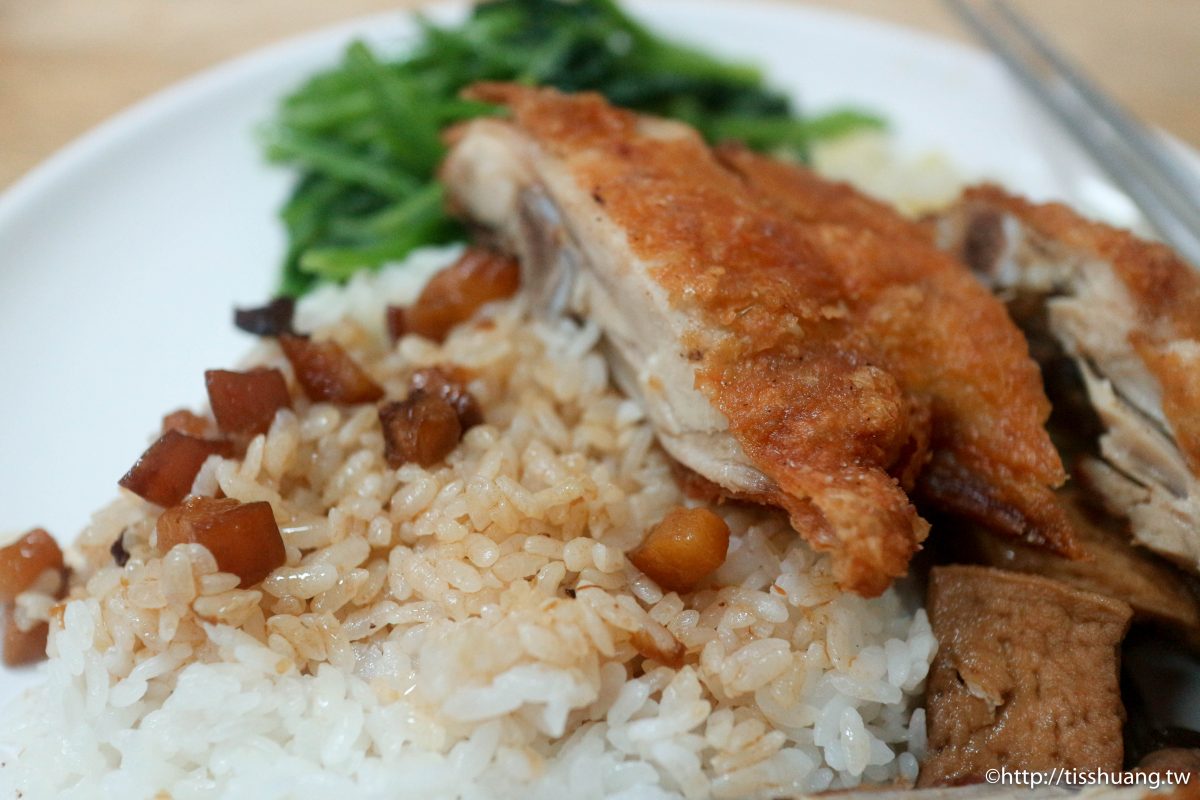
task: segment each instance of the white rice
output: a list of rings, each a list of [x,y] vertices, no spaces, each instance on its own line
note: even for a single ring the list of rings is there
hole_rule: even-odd
[[[867,131],[820,143],[813,150],[813,165],[825,177],[849,182],[865,192],[890,203],[906,214],[917,216],[942,208],[954,200],[964,187],[964,177],[945,155],[936,151],[903,156],[897,153],[894,141],[883,133]]]
[[[271,502],[287,543],[288,562],[254,590],[241,590],[199,546],[178,547],[162,557],[150,545],[156,509],[127,494],[96,514],[70,556],[78,572],[69,601],[55,611],[31,594],[21,608],[53,622],[45,680],[7,709],[0,741],[13,752],[0,767],[0,791],[6,797],[468,798],[708,798],[775,797],[870,783],[910,783],[924,748],[923,682],[936,646],[924,613],[903,602],[895,589],[872,601],[837,591],[825,557],[814,554],[775,512],[721,507],[734,535],[726,563],[714,577],[684,597],[661,590],[623,557],[670,507],[685,503],[638,407],[611,389],[594,325],[531,323],[518,301],[494,306],[488,324],[462,326],[441,346],[409,336],[390,349],[379,332],[385,303],[411,301],[424,278],[456,255],[452,248],[416,253],[408,263],[315,293],[300,306],[299,322],[339,341],[396,397],[415,367],[450,361],[470,368],[489,423],[472,429],[444,467],[387,469],[374,407],[344,408],[299,400],[238,460],[209,459],[193,491]],[[677,670],[638,656],[629,640],[634,631],[663,627],[687,647],[686,663]],[[274,344],[264,343],[246,361],[289,369]],[[112,566],[107,548],[121,531],[133,557],[123,569]]]

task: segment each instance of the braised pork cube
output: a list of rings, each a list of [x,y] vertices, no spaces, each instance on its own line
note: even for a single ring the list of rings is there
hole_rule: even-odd
[[[48,627],[44,622],[36,624],[28,630],[21,629],[15,622],[13,602],[18,594],[39,586],[39,582],[46,573],[53,574],[53,583],[44,587],[47,591],[57,594],[60,590],[61,576],[64,566],[62,551],[52,537],[43,529],[34,529],[12,543],[0,549],[0,603],[4,604],[2,621],[3,633],[3,663],[7,666],[17,666],[42,660],[45,656]]]
[[[204,462],[211,456],[218,455],[228,457],[234,452],[230,442],[198,438],[175,430],[168,430],[148,448],[120,481],[119,485],[150,502],[166,507],[179,503],[190,491],[196,476]]]
[[[280,408],[290,407],[291,401],[285,377],[279,369],[259,368],[245,372],[210,370],[205,372],[206,386],[211,408],[221,432],[231,435],[255,435],[266,432]]]
[[[284,335],[279,338],[281,347],[296,373],[296,377],[306,396],[312,400],[348,404],[375,402],[383,397],[383,390],[340,345],[331,341],[315,341],[301,336]]]
[[[34,529],[14,542],[0,549],[0,603],[11,603],[17,595],[31,588],[46,571],[62,571],[64,566],[63,553],[53,538],[43,529]]]
[[[435,341],[442,341],[452,328],[473,316],[478,309],[487,303],[506,298],[514,294],[519,286],[519,269],[516,261],[510,257],[480,248],[470,248],[455,263],[435,274],[423,289],[416,302],[410,308],[389,310],[388,317],[389,331],[395,339],[406,333],[413,333]]]
[[[722,518],[706,508],[680,508],[671,511],[651,530],[643,544],[629,554],[629,560],[663,589],[682,593],[690,590],[724,563],[728,549],[730,530]]]
[[[20,666],[34,663],[45,659],[48,634],[48,624],[44,622],[37,622],[28,630],[23,630],[15,623],[13,606],[9,605],[4,608],[3,621],[3,664],[8,667]]]
[[[1041,577],[975,566],[951,566],[932,569],[927,606],[939,649],[930,671],[926,707],[930,754],[920,770],[919,788],[983,782],[987,769],[1046,771],[1055,768],[1121,770],[1123,758],[1122,724],[1125,718],[1118,685],[1120,643],[1129,625],[1132,612],[1127,604]]]
[[[270,504],[266,502],[242,503],[231,498],[193,497],[165,511],[156,524],[158,550],[164,554],[177,544],[196,543],[204,546],[212,553],[221,571],[237,575],[241,580],[240,587],[247,588],[261,582],[271,571],[285,563],[286,557],[284,545]]]
[[[295,308],[295,300],[289,297],[279,297],[264,306],[250,309],[235,309],[234,322],[236,327],[248,333],[260,336],[277,336],[293,333],[293,320]]]
[[[466,387],[470,379],[469,373],[463,368],[453,365],[439,365],[416,370],[411,378],[411,387],[415,390],[422,390],[439,396],[448,402],[456,411],[464,431],[483,422],[483,412],[477,400]]]
[[[164,416],[162,421],[161,428],[162,433],[173,430],[195,437],[204,437],[215,432],[207,419],[187,409],[179,409]]]
[[[126,549],[124,545],[124,537],[125,533],[123,530],[114,540],[109,549],[110,554],[116,566],[123,567],[127,564],[130,558],[130,554]]]
[[[457,446],[463,431],[458,412],[444,397],[421,389],[414,389],[405,400],[386,404],[380,408],[379,413],[384,435],[386,461],[390,467],[397,468],[407,463],[415,463],[423,467],[431,466],[441,461]]]
[[[404,307],[392,305],[387,305],[385,312],[385,325],[390,338],[393,343],[397,341],[408,332],[407,313]]]

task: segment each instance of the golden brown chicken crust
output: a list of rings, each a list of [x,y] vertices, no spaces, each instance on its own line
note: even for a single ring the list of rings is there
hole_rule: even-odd
[[[931,397],[932,423],[931,459],[918,481],[918,491],[939,505],[991,528],[1069,556],[1076,553],[1070,526],[1052,490],[1066,479],[1061,461],[1044,427],[1050,411],[1037,365],[1030,359],[1027,342],[1002,305],[958,260],[934,247],[928,230],[844,184],[829,183],[804,168],[770,159],[741,148],[725,146],[720,157],[771,204],[804,223],[822,259],[837,269],[849,290],[847,297],[849,315],[883,358],[883,365],[910,395]]]
[[[769,195],[787,194],[787,212],[800,221],[816,224],[834,224],[871,231],[882,236],[905,238],[913,237],[922,242],[934,244],[934,231],[928,226],[911,220],[898,213],[892,206],[873,198],[845,182],[828,179],[809,169],[760,155],[740,144],[729,142],[714,147],[717,157],[728,167],[740,173]]]
[[[1133,334],[1130,341],[1146,366],[1159,382],[1162,394],[1163,412],[1170,424],[1177,443],[1193,475],[1200,476],[1200,344],[1185,349],[1176,344],[1156,342],[1146,335]],[[1197,315],[1200,315],[1200,306],[1196,306]]]
[[[1126,524],[1106,514],[1077,485],[1060,491],[1060,498],[1086,557],[1076,560],[1058,558],[1047,552],[994,536],[980,528],[968,527],[961,536],[956,536],[948,549],[956,563],[978,563],[1007,570],[1041,575],[1072,586],[1129,603],[1138,619],[1163,625],[1182,635],[1194,646],[1200,644],[1200,601],[1183,575],[1166,561],[1133,543]]]
[[[1131,343],[1161,386],[1164,412],[1193,473],[1200,476],[1200,352],[1182,350],[1175,342],[1181,339],[1200,340],[1200,274],[1164,244],[1139,239],[1128,231],[1085,219],[1067,206],[1056,203],[1039,204],[1011,195],[994,185],[986,184],[966,189],[961,200],[965,203],[977,202],[1011,214],[1037,233],[1112,264],[1113,270],[1129,292],[1138,315],[1139,328],[1131,338]]]
[[[1112,264],[1116,273],[1132,294],[1147,327],[1169,326],[1175,338],[1200,339],[1200,276],[1170,248],[1163,244],[1140,239],[1128,231],[1085,219],[1069,207],[1059,203],[1036,203],[1008,193],[993,184],[983,184],[965,189],[961,201],[964,205],[976,202],[1010,213],[1043,236],[1060,241],[1071,248],[1087,251]]]
[[[509,105],[519,126],[562,163],[627,237],[634,254],[648,264],[673,305],[703,324],[684,346],[696,368],[696,386],[728,420],[730,430],[752,463],[776,484],[769,500],[789,511],[794,525],[817,549],[831,551],[840,585],[866,595],[877,595],[904,571],[928,528],[888,469],[909,455],[921,417],[892,375],[880,368],[872,349],[847,317],[846,289],[836,272],[793,221],[764,207],[734,174],[723,167],[697,135],[674,126],[669,130],[611,106],[595,93],[567,96],[553,91],[493,84],[474,87],[473,97]]]

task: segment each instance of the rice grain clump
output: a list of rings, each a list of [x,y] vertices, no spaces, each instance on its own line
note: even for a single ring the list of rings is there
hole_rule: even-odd
[[[3,739],[16,753],[0,769],[0,786],[28,797],[222,797],[641,798],[771,797],[869,782],[910,782],[924,743],[924,712],[914,708],[936,645],[923,611],[908,612],[895,589],[871,601],[836,590],[827,559],[809,550],[778,513],[734,506],[715,507],[731,530],[728,558],[717,572],[684,595],[661,590],[625,557],[670,509],[686,503],[639,407],[611,388],[597,329],[588,323],[532,321],[519,299],[495,305],[438,344],[410,335],[391,347],[379,331],[385,301],[410,302],[425,275],[455,255],[445,250],[416,254],[412,263],[315,295],[301,307],[299,321],[345,347],[393,399],[403,397],[414,370],[443,363],[464,367],[487,420],[471,428],[443,464],[387,467],[377,407],[308,402],[274,341],[261,344],[246,363],[284,370],[294,399],[237,460],[211,456],[196,478],[193,493],[271,503],[284,540],[287,562],[254,587],[241,589],[202,546],[185,543],[161,555],[151,544],[158,509],[126,493],[94,517],[71,553],[75,570],[69,599],[57,608],[30,598],[21,606],[52,620],[51,657],[40,685],[6,712]],[[123,568],[113,565],[109,549],[119,535],[130,557]]]

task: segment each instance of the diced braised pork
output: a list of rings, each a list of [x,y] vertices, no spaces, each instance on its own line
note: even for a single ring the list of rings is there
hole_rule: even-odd
[[[385,326],[390,339],[393,343],[397,341],[407,333],[409,332],[407,328],[407,312],[405,307],[392,305],[388,305],[385,310]]]
[[[124,544],[124,538],[125,532],[123,531],[117,535],[110,546],[109,551],[115,565],[119,567],[124,567],[128,562],[131,556]]]
[[[26,630],[17,625],[13,605],[4,605],[1,622],[3,626],[3,665],[10,667],[21,666],[38,662],[46,658],[46,647],[49,629],[47,622],[37,621]]]
[[[0,549],[0,603],[11,603],[17,595],[29,589],[47,572],[61,572],[65,566],[62,551],[51,535],[42,529],[34,529],[10,544]]]
[[[234,453],[230,442],[204,439],[188,435],[173,429],[167,431],[147,449],[120,481],[119,485],[148,501],[166,507],[177,504],[190,492],[196,476],[206,460],[213,455],[228,457]]]
[[[464,431],[458,413],[452,404],[439,394],[415,388],[404,400],[386,404],[380,408],[379,415],[384,434],[385,458],[389,466],[396,468],[412,462],[425,467],[440,463],[457,445]]]
[[[455,410],[464,431],[483,422],[483,413],[479,403],[467,388],[470,378],[468,371],[455,365],[446,364],[417,369],[410,378],[411,389],[424,391],[438,396],[447,401]]]
[[[230,498],[193,497],[178,505],[168,509],[159,517],[156,528],[158,550],[165,555],[175,545],[192,543],[203,545],[212,553],[220,570],[238,576],[243,589],[261,582],[269,573],[286,562],[285,547],[270,504],[266,502],[243,503]]]
[[[221,370],[208,370],[205,374],[206,386],[211,408],[222,433],[234,436],[251,436],[266,432],[279,409],[290,407],[291,399],[285,377],[279,369],[258,368],[244,372]]]
[[[29,590],[60,597],[65,585],[64,562],[63,553],[51,535],[41,529],[34,529],[0,550],[0,625],[3,635],[3,663],[7,666],[20,666],[45,659],[48,625],[44,622],[34,620],[32,624],[20,625],[16,617],[14,602],[19,595]]]
[[[393,339],[410,332],[435,341],[442,341],[453,327],[471,318],[479,308],[487,303],[506,298],[514,294],[519,286],[520,275],[518,265],[511,257],[480,248],[470,248],[453,264],[438,272],[428,282],[413,305],[407,308],[390,307],[388,311],[388,327]]]
[[[162,433],[173,430],[195,437],[203,438],[216,433],[209,420],[187,409],[179,409],[164,416],[162,421],[161,428]]]
[[[248,333],[264,337],[281,335],[294,333],[293,320],[295,309],[295,300],[289,297],[280,297],[261,307],[235,310],[234,319],[235,326]]]
[[[340,345],[332,341],[319,341],[295,335],[281,335],[278,341],[295,372],[296,378],[307,397],[314,401],[324,401],[343,404],[351,404],[375,402],[383,397],[384,391]]]

